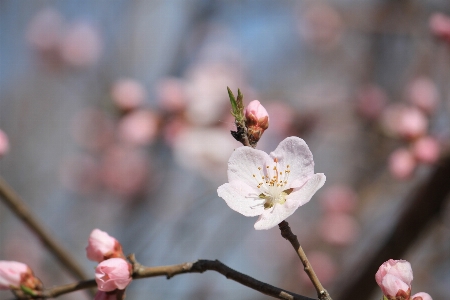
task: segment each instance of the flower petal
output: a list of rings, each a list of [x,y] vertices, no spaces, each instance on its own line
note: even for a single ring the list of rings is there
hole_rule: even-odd
[[[270,153],[272,160],[276,158],[280,169],[286,169],[287,165],[289,165],[290,174],[289,175],[292,181],[290,183],[290,187],[299,187],[305,183],[308,178],[314,174],[314,165],[313,156],[309,148],[303,139],[293,136],[285,139],[281,142],[274,151]]]
[[[283,204],[276,204],[272,210],[265,210],[258,219],[254,226],[256,230],[264,230],[272,228],[293,214],[298,207],[308,202],[319,188],[322,187],[325,182],[326,178],[324,174],[318,173],[320,174],[314,174],[299,190],[295,191],[288,196],[286,202]]]
[[[257,205],[259,204],[263,204],[264,200],[259,198],[256,190],[246,184],[242,182],[236,181],[232,181],[234,182],[222,184],[217,190],[218,196],[224,199],[229,207],[234,210],[248,217],[255,216],[259,215],[263,213],[264,209],[263,205]]]
[[[262,169],[271,162],[273,165],[273,161],[268,154],[263,151],[251,148],[251,147],[244,146],[236,149],[232,154],[228,162],[228,176],[229,182],[237,181],[241,181],[252,187],[256,188],[259,182],[261,182],[261,176],[264,174]],[[258,170],[259,167],[262,170]]]

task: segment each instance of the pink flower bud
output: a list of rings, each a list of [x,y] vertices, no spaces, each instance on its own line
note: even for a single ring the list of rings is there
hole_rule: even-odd
[[[411,177],[415,169],[416,165],[416,161],[412,153],[406,149],[401,148],[396,150],[390,155],[389,160],[389,170],[393,177],[401,180],[405,180]]]
[[[26,275],[27,273],[31,273],[31,271],[27,265],[19,262],[11,261],[0,261],[0,290],[7,290],[13,288],[19,288],[22,281],[22,277]]]
[[[96,268],[95,273],[95,278],[99,291],[109,292],[118,289],[123,290],[132,281],[131,274],[131,265],[125,260],[121,258],[111,258],[101,262]]]
[[[375,276],[376,281],[382,290],[384,295],[390,300],[410,299],[409,298],[411,290],[411,282],[413,279],[413,274],[410,263],[404,260],[394,260],[390,259],[390,260],[382,264],[377,272]]]
[[[266,110],[260,103],[258,100],[252,100],[245,109],[244,112],[246,119],[246,127],[247,125],[249,139],[254,142],[258,142],[260,138],[269,125],[269,116]]]
[[[112,257],[123,257],[120,243],[114,238],[110,236],[105,232],[98,229],[94,229],[91,233],[89,238],[88,245],[86,249],[87,258],[90,260],[100,262]]]
[[[421,292],[419,293],[418,293],[412,296],[412,300],[432,300],[431,296],[427,293]]]
[[[8,153],[9,149],[9,141],[7,136],[1,129],[0,131],[0,158],[6,154]]]
[[[434,13],[431,17],[429,22],[430,28],[432,33],[438,37],[448,42],[450,41],[450,17],[441,13]]]
[[[141,83],[136,80],[129,78],[125,78],[117,81],[114,84],[111,91],[111,95],[116,106],[120,109],[124,111],[128,111],[136,109],[142,105],[147,97],[147,93],[145,87]]]
[[[416,141],[413,145],[412,151],[417,160],[424,163],[432,164],[436,162],[439,158],[440,154],[440,147],[438,142],[434,137],[426,136],[428,137],[423,137]]]

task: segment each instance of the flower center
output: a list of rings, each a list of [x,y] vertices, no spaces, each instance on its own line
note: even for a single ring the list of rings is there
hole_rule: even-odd
[[[271,166],[267,165],[265,168],[261,167],[258,167],[259,172],[259,176],[256,174],[251,174],[255,179],[257,183],[257,189],[262,192],[257,197],[265,201],[259,205],[264,205],[264,209],[268,209],[272,207],[277,203],[282,204],[286,202],[286,197],[292,192],[293,188],[287,189],[289,177],[290,169],[289,165],[286,166],[286,169],[282,170],[278,164],[276,157],[274,160],[275,165]]]

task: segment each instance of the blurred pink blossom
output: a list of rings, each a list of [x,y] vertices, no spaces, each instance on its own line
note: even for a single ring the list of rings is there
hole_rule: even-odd
[[[356,107],[357,111],[361,116],[370,120],[375,120],[380,116],[388,101],[388,97],[384,90],[380,87],[374,84],[368,84],[360,89],[357,94],[356,101]]]
[[[13,261],[0,261],[0,290],[7,290],[11,288],[19,288],[22,282],[22,277],[27,273],[32,272],[27,265],[19,262]]]
[[[152,112],[148,110],[138,110],[130,113],[124,116],[120,121],[118,125],[118,131],[119,139],[124,142],[128,143],[132,145],[143,146],[148,145],[153,142],[158,132],[158,120],[156,115]]]
[[[343,213],[326,213],[320,223],[319,227],[319,231],[322,238],[327,242],[331,244],[341,246],[345,246],[350,244],[354,242],[359,234],[360,229],[358,224],[355,219],[351,216],[347,214]]]
[[[10,146],[8,137],[5,132],[3,132],[0,128],[0,158],[1,158],[9,152]]]
[[[61,56],[64,61],[71,66],[76,67],[87,67],[96,63],[101,56],[103,44],[100,34],[97,29],[87,22],[79,22],[74,24],[68,29],[63,38],[61,46]]]
[[[394,260],[390,259],[390,260],[382,264],[379,268],[375,276],[376,281],[382,290],[384,295],[390,300],[396,300],[409,299],[411,291],[411,283],[413,279],[413,274],[410,263],[404,260]]]
[[[99,163],[94,158],[87,154],[76,154],[64,158],[60,168],[60,175],[59,177],[64,187],[71,191],[84,195],[94,193],[99,186],[100,181],[99,180]]]
[[[308,45],[318,50],[326,52],[335,48],[341,42],[343,31],[343,21],[341,16],[337,10],[331,6],[322,2],[323,3],[311,3],[306,9],[298,26],[301,35]]]
[[[396,150],[390,155],[389,160],[388,166],[389,170],[393,177],[398,179],[403,180],[407,179],[411,177],[415,169],[416,165],[416,161],[413,155],[409,150],[402,148]]]
[[[434,13],[430,18],[430,19],[429,23],[431,32],[438,37],[448,42],[450,42],[450,17],[444,14],[440,13]]]
[[[107,233],[98,229],[94,229],[91,233],[88,240],[88,245],[86,248],[86,253],[88,260],[100,262],[106,259],[114,257],[123,257],[122,250],[120,243],[116,239],[112,237]]]
[[[276,134],[280,136],[286,136],[291,129],[292,124],[294,119],[294,109],[287,104],[278,100],[277,102],[270,102],[266,105],[267,111],[270,111],[271,120],[270,127],[270,131],[275,131]]]
[[[174,78],[165,78],[160,81],[157,86],[157,90],[158,100],[161,107],[165,110],[171,112],[176,112],[181,110],[185,108],[187,99],[186,100],[185,84],[182,79]]]
[[[423,111],[428,114],[432,114],[436,109],[439,102],[439,93],[437,88],[434,82],[430,78],[426,77],[418,77],[409,84],[407,88],[407,98],[412,104],[416,106]]]
[[[99,291],[109,292],[118,289],[123,290],[132,281],[131,274],[131,265],[125,260],[121,258],[110,258],[99,263],[95,270],[95,278]]]
[[[432,164],[436,162],[439,158],[440,154],[440,146],[438,141],[434,138],[430,136],[426,136],[421,138],[414,142],[412,149],[413,154],[418,161],[423,163]]]
[[[422,292],[418,293],[417,293],[410,298],[413,300],[432,300],[431,296],[428,293]]]
[[[136,80],[129,78],[124,78],[115,82],[112,87],[111,92],[111,96],[116,106],[123,111],[127,111],[136,109],[142,105],[147,97],[147,93],[145,87],[141,83]]]
[[[112,119],[99,109],[93,108],[87,108],[77,113],[72,122],[72,132],[74,139],[78,144],[80,146],[88,150],[96,152],[102,150],[113,142],[114,134],[114,125]]]
[[[419,137],[425,134],[427,130],[428,124],[428,120],[422,111],[417,108],[403,105],[399,104],[400,105],[391,105],[387,107],[383,114],[382,119],[382,124],[384,128],[388,134],[396,136],[407,139],[414,139]]]
[[[45,8],[37,13],[33,18],[28,26],[26,36],[28,43],[34,48],[39,51],[45,52],[52,51],[57,51],[60,45],[64,29],[64,21],[62,16],[60,12],[53,8]]]
[[[116,145],[109,148],[106,152],[102,162],[102,172],[101,174],[103,182],[109,190],[123,197],[130,197],[138,195],[144,191],[149,174],[149,163],[148,156],[143,152],[133,147],[119,146]]]
[[[355,211],[357,204],[357,196],[354,190],[350,186],[344,185],[333,185],[328,187],[321,193],[321,204],[325,211],[327,212],[346,213],[350,213]]]
[[[313,251],[308,254],[308,259],[320,281],[324,285],[329,285],[333,281],[337,274],[338,268],[336,263],[330,255],[326,253],[319,251]],[[311,281],[306,273],[303,268],[299,268],[300,277],[305,284],[312,287]]]

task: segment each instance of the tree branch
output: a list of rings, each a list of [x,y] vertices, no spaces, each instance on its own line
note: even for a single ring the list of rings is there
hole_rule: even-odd
[[[7,206],[9,206],[13,213],[27,225],[35,235],[37,235],[43,244],[67,269],[76,279],[84,280],[88,278],[74,258],[70,255],[69,251],[62,247],[60,242],[56,240],[53,236],[32,213],[24,202],[12,188],[8,185],[4,179],[0,177],[0,197]]]

